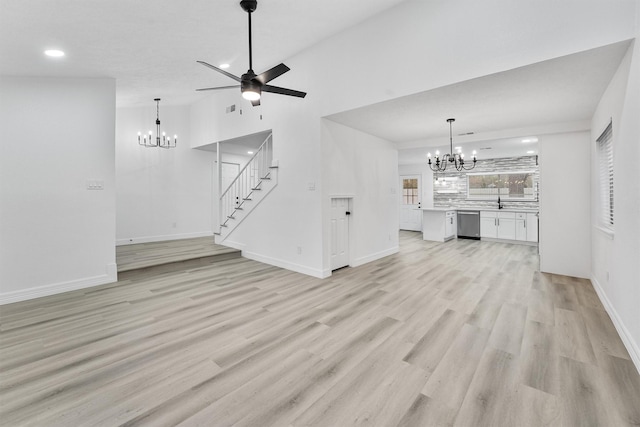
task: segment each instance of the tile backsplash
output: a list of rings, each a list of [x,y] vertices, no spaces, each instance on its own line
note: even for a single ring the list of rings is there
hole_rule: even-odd
[[[434,173],[434,207],[482,207],[493,208],[497,207],[497,200],[467,200],[467,173],[500,172],[534,171],[533,186],[536,196],[536,200],[518,201],[512,201],[506,200],[501,203],[506,208],[516,208],[539,209],[539,168],[537,162],[537,156],[516,157],[478,160],[475,168],[470,171],[459,172],[455,170],[442,173]]]

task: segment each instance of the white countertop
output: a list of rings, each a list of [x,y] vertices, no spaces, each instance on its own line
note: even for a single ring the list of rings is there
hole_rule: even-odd
[[[540,210],[537,209],[527,208],[502,208],[504,209],[481,207],[459,207],[461,208],[451,207],[446,208],[444,207],[435,207],[433,208],[421,208],[421,210],[426,211],[440,212],[453,211],[484,211],[507,212],[515,212],[536,213]]]

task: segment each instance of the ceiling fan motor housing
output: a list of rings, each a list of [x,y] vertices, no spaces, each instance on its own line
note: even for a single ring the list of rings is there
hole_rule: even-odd
[[[250,91],[254,92],[261,93],[262,85],[260,82],[251,78],[249,79],[245,79],[243,74],[243,77],[241,83],[241,92]]]
[[[249,13],[251,13],[255,11],[257,7],[257,0],[243,0],[239,2],[243,10]]]

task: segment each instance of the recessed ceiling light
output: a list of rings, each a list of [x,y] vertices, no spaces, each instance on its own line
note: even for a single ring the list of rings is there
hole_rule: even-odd
[[[229,68],[230,64],[226,63],[223,63],[222,65],[221,63],[219,67],[222,69],[224,69]]]
[[[250,155],[255,153],[252,151],[247,151],[247,154],[251,154]]]
[[[521,140],[522,143],[530,143],[537,142],[538,140],[538,139],[534,137],[535,138],[526,138]]]
[[[529,154],[533,154],[536,152],[532,150],[530,150],[525,153]]]
[[[55,49],[45,50],[45,55],[52,57],[62,57],[66,54],[63,51]]]

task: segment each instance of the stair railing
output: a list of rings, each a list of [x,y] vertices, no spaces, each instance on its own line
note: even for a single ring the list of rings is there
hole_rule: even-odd
[[[260,147],[251,158],[231,183],[220,196],[219,201],[219,219],[221,227],[227,227],[227,223],[231,220],[235,218],[235,214],[242,209],[245,202],[250,200],[254,192],[261,191],[262,181],[270,179],[273,154],[272,134],[269,134]]]

